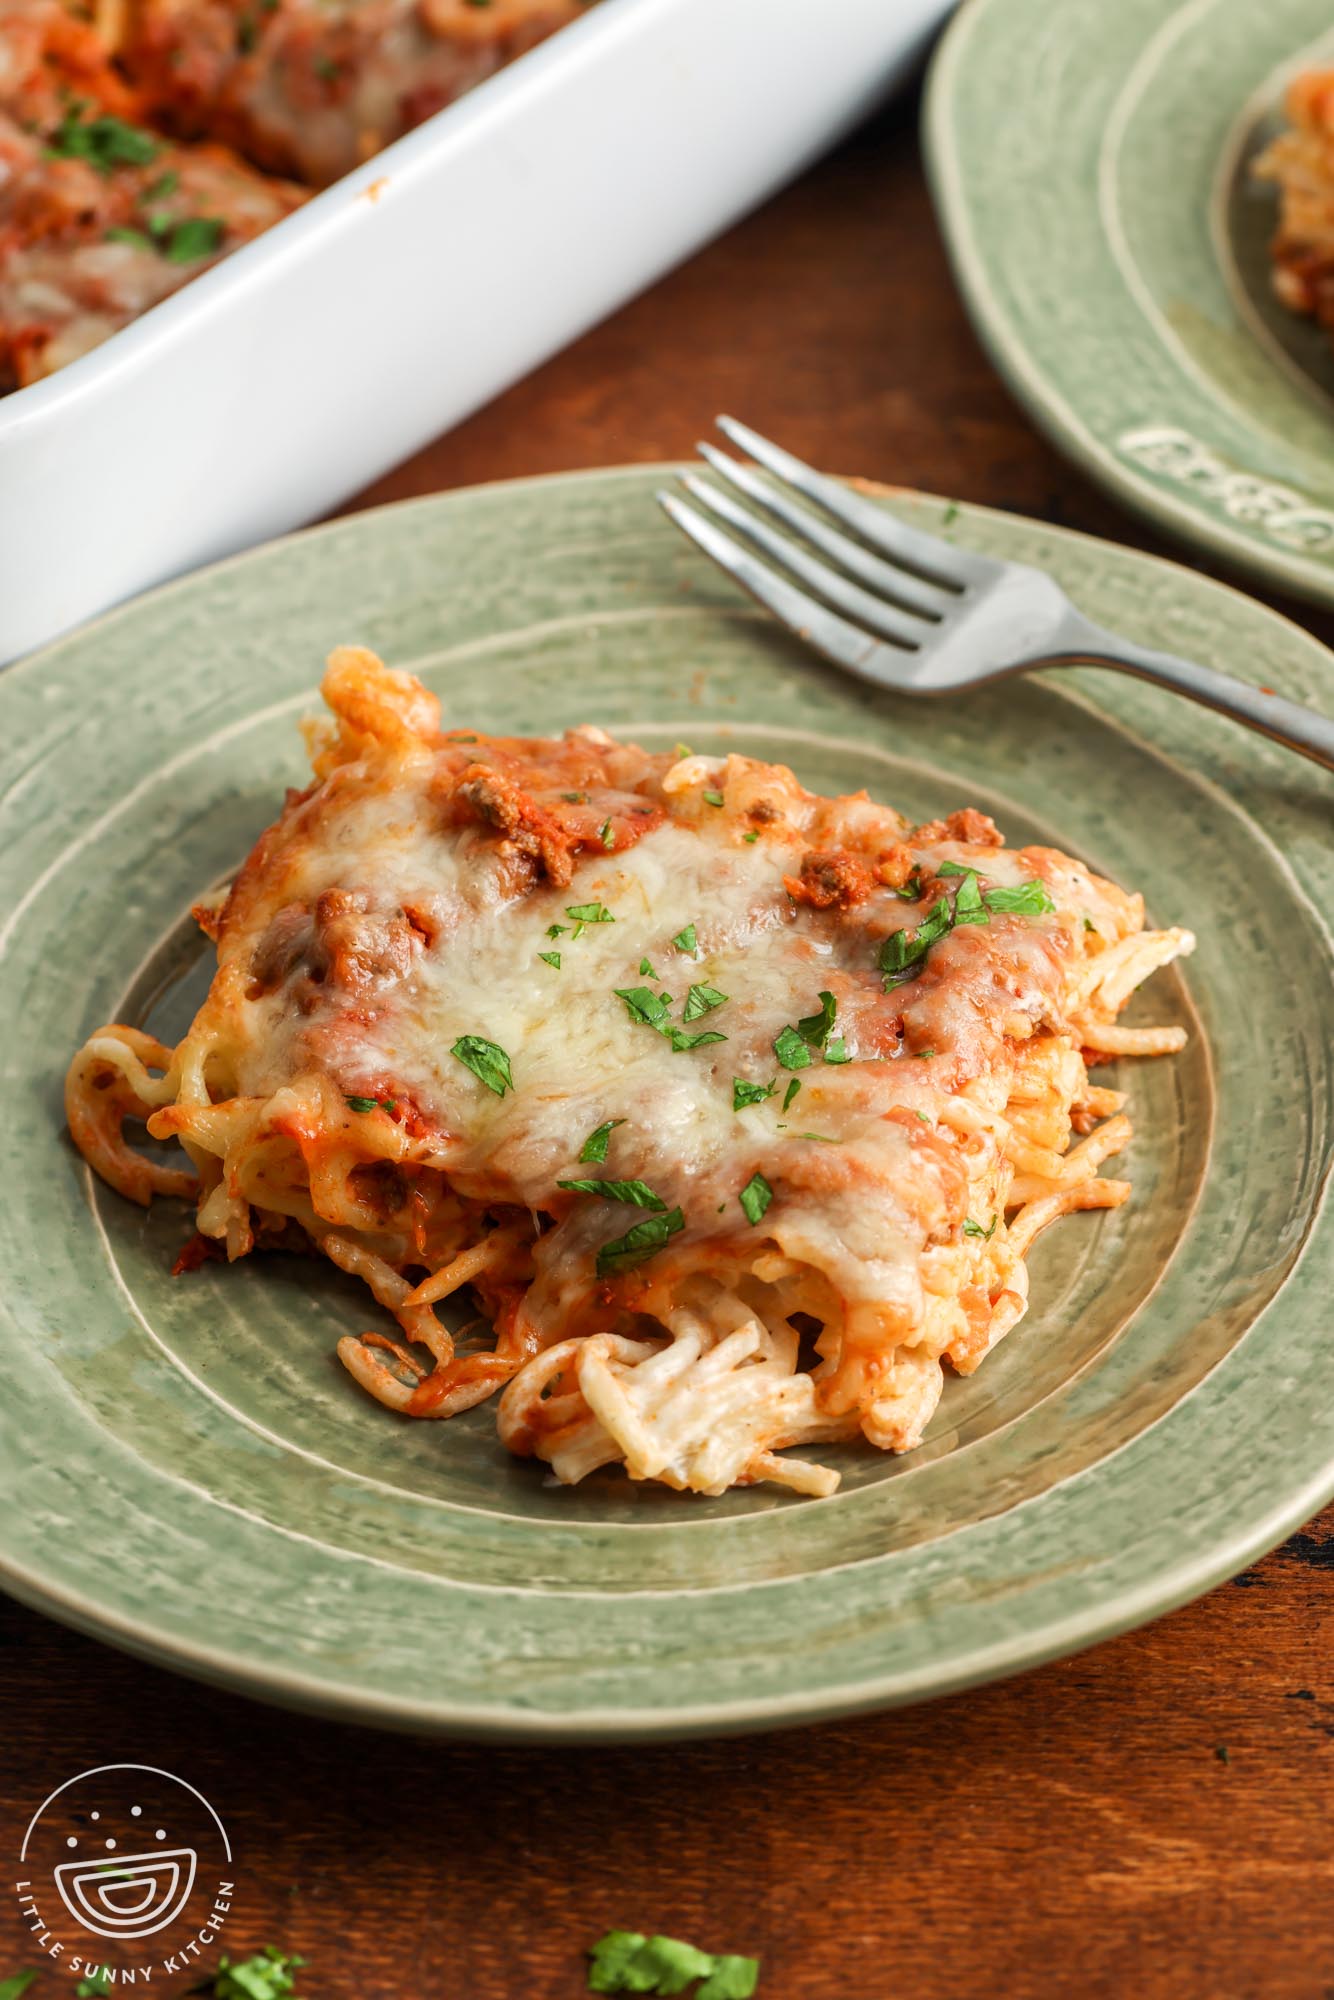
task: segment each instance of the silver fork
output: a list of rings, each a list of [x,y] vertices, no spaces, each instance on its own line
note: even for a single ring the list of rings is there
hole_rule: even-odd
[[[1085,663],[1116,668],[1166,686],[1262,732],[1325,767],[1334,770],[1334,720],[1216,670],[1129,641],[1084,619],[1052,577],[1034,568],[973,553],[905,524],[847,486],[811,468],[741,423],[720,416],[718,427],[773,479],[703,442],[697,447],[723,486],[686,474],[681,482],[699,508],[666,490],[657,497],[675,524],[741,585],[817,651],[866,681],[903,693],[939,694],[1041,666]]]

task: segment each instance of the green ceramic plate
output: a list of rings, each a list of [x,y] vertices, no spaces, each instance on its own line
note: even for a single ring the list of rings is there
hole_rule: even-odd
[[[654,472],[626,471],[486,488],[360,516],[265,549],[151,595],[0,677],[0,894],[0,1018],[8,1107],[0,1132],[1,1573],[23,1600],[144,1656],[256,1694],[391,1725],[495,1735],[626,1737],[756,1727],[900,1702],[1019,1668],[1144,1619],[1233,1572],[1313,1512],[1334,1486],[1334,1351],[1328,1338],[1329,1259],[1313,1241],[1330,1150],[1329,939],[1328,787],[1305,763],[1159,691],[1108,675],[1050,675],[928,705],[875,695],[809,659],[691,551],[657,513]],[[1201,948],[1140,1010],[1189,1025],[1187,1053],[1128,1073],[1137,1125],[1129,1207],[1070,1220],[1035,1251],[1031,1316],[976,1376],[950,1385],[924,1448],[903,1460],[842,1447],[843,1491],[815,1504],[762,1488],[702,1501],[601,1476],[570,1492],[502,1452],[484,1409],[446,1425],[404,1423],[365,1401],[333,1358],[335,1334],[367,1324],[365,1292],[328,1266],[277,1257],[170,1279],[185,1220],[169,1203],[145,1215],[91,1182],[61,1131],[60,1082],[67,1055],[94,1024],[117,1015],[179,1028],[207,974],[186,906],[245,852],[303,766],[296,730],[329,647],[345,638],[367,642],[440,692],[452,719],[527,732],[593,719],[649,742],[737,747],[789,760],[810,785],[871,791],[922,817],[971,801],[990,809],[1013,838],[1058,841],[1145,890],[1153,917],[1195,925]],[[1049,565],[1094,619],[1309,697],[1329,657],[1289,624],[1188,572],[1015,519],[963,509],[947,531],[982,549]],[[905,514],[939,526],[944,504],[902,497]]]
[[[1314,326],[1280,310],[1271,293],[1266,245],[1276,222],[1275,191],[1252,180],[1251,161],[1276,128],[1283,86],[1292,69],[1334,57],[1329,0],[969,0],[944,39],[932,72],[925,131],[937,206],[966,302],[995,362],[1038,423],[1093,477],[1165,528],[1284,588],[1323,603],[1334,602],[1334,348]]]

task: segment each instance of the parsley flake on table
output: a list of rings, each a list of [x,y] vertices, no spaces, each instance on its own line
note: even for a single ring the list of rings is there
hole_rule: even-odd
[[[273,1946],[267,1946],[261,1952],[235,1964],[225,1955],[219,1960],[219,1967],[212,1989],[215,2000],[287,2000],[296,1993],[293,1972],[308,1963],[303,1956],[283,1953]]]
[[[559,1179],[556,1186],[568,1191],[592,1194],[652,1211],[665,1211],[666,1205],[644,1181],[637,1179],[628,1181],[589,1179]]]
[[[555,951],[551,952],[542,952],[538,954],[539,959],[555,969],[561,969],[562,961],[560,952]]]
[[[695,2000],[750,2000],[757,1988],[760,1960],[733,1954],[712,1956],[682,1940],[625,1931],[609,1931],[591,1948],[587,1990],[594,1993],[681,1994],[693,1980],[703,1981],[695,1990]]]
[[[648,1215],[631,1227],[622,1237],[604,1243],[597,1252],[596,1269],[598,1277],[608,1276],[635,1266],[654,1254],[671,1236],[685,1227],[683,1211],[679,1207],[665,1213]]]
[[[459,1037],[454,1044],[451,1053],[470,1070],[487,1089],[500,1097],[514,1088],[509,1056],[500,1046],[480,1036],[470,1034]]]
[[[623,1118],[609,1120],[595,1128],[586,1138],[578,1156],[580,1163],[605,1163],[607,1156],[610,1135],[613,1130],[627,1122]]]
[[[671,941],[675,949],[685,953],[693,953],[697,948],[697,933],[695,924],[691,922],[682,929]]]
[[[756,1171],[740,1193],[738,1201],[750,1224],[754,1226],[760,1222],[773,1198],[773,1189],[762,1174]]]
[[[735,1077],[733,1083],[733,1112],[764,1102],[773,1094],[776,1084],[760,1085]]]
[[[687,1023],[726,1003],[729,997],[717,989],[705,984],[692,984],[688,989],[682,1019]]]

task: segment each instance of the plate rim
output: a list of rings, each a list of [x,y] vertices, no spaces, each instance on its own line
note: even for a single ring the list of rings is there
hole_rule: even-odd
[[[1096,485],[1186,546],[1221,556],[1241,573],[1324,609],[1334,607],[1334,569],[1248,535],[1154,483],[1131,464],[1122,462],[1084,423],[1042,365],[1031,356],[1028,344],[992,291],[986,260],[973,231],[966,183],[955,140],[954,93],[971,53],[970,40],[983,16],[1014,0],[968,0],[946,27],[928,71],[920,122],[923,159],[950,268],[968,313],[970,325],[1006,385],[1040,433]],[[1105,242],[1097,200],[1090,203],[1098,243]],[[1175,13],[1190,0],[1174,0]]]
[[[0,1549],[0,1582],[19,1602],[137,1658],[252,1698],[379,1728],[492,1741],[575,1742],[642,1741],[743,1733],[832,1720],[942,1696],[1072,1655],[1176,1608],[1255,1561],[1334,1496],[1334,1455],[1252,1523],[1147,1579],[1125,1585],[1094,1606],[1080,1605],[1033,1631],[1021,1626],[1009,1639],[959,1653],[954,1672],[927,1663],[905,1675],[901,1669],[845,1686],[675,1708],[609,1707],[562,1711],[388,1697],[267,1660],[257,1665],[244,1654],[180,1634],[150,1633],[78,1589],[53,1584],[8,1550]],[[475,494],[668,475],[683,469],[679,462],[646,462],[490,481],[406,499],[313,525],[169,581],[31,653],[0,677],[0,708],[7,688],[112,620],[136,616],[145,605],[293,543],[336,535],[371,517],[462,504]],[[1238,599],[1316,660],[1328,650],[1296,621],[1185,564],[1079,531],[963,501],[961,514],[1022,523],[1059,542],[1115,550],[1118,558],[1190,579],[1190,589]],[[1073,686],[1073,698],[1166,764],[1174,755]],[[860,479],[885,496],[933,506],[951,505],[943,497]],[[1291,858],[1243,805],[1226,802],[1261,833],[1292,873]],[[1045,1503],[1070,1480],[1008,1510],[1010,1516]],[[1191,768],[1191,781],[1211,791],[1219,790],[1208,770]],[[1328,1183],[1311,1211],[1313,1232],[1330,1200]]]

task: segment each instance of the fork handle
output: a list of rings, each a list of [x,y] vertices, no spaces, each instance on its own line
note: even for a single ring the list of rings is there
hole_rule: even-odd
[[[1334,770],[1334,721],[1316,711],[1216,670],[1168,653],[1139,647],[1080,621],[1075,643],[1058,654],[1061,664],[1085,664],[1117,668],[1169,688],[1257,730],[1329,770]]]

